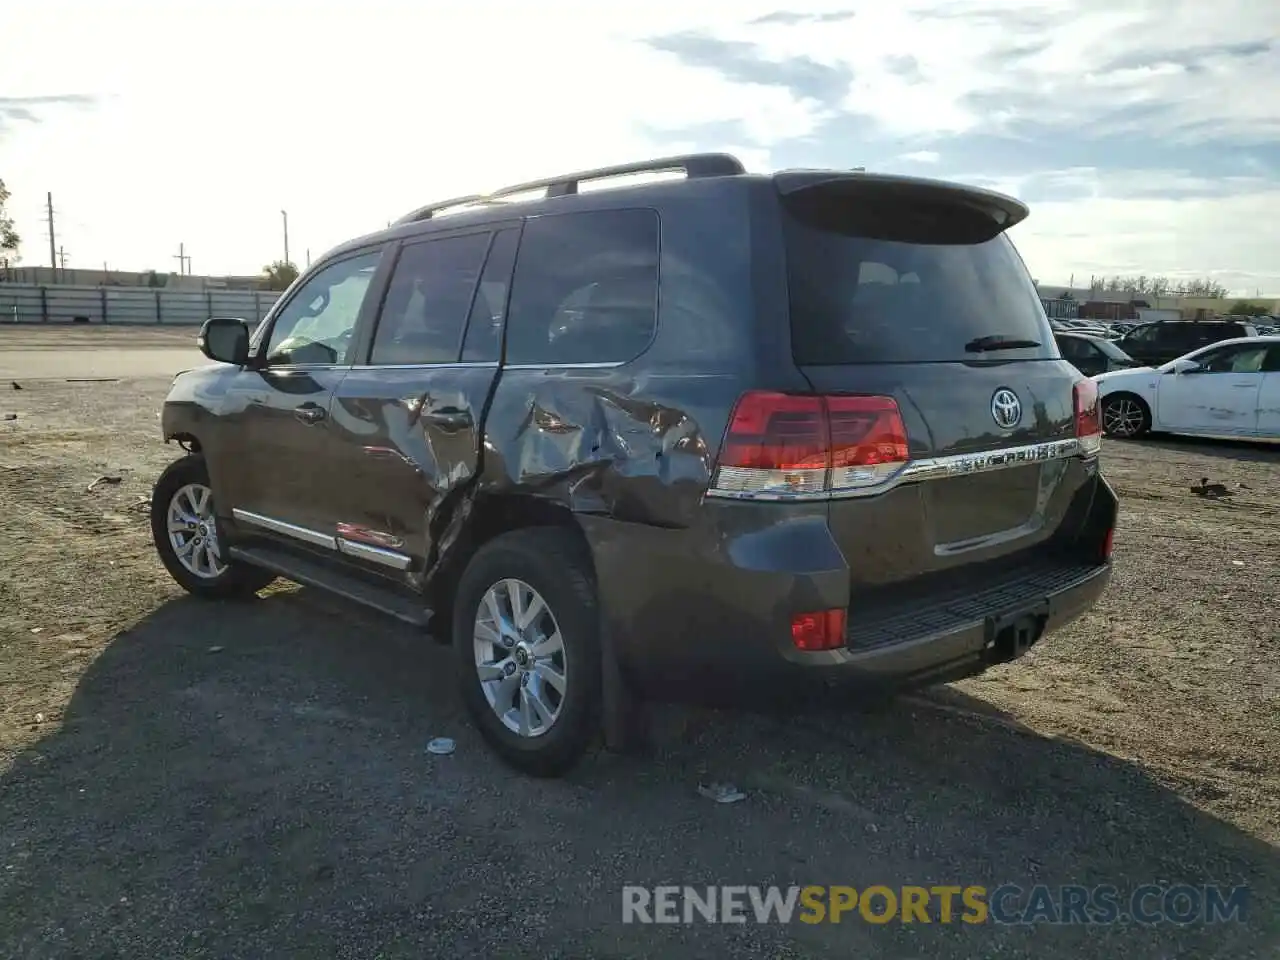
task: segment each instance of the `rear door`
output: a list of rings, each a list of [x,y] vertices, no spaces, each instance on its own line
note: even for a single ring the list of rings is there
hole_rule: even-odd
[[[1001,224],[1018,217],[985,193],[947,185],[878,184],[861,176],[784,194],[782,205],[794,360],[819,394],[869,394],[895,397],[907,428],[911,475],[921,480],[879,495],[874,508],[861,493],[836,491],[830,515],[833,531],[860,579],[875,582],[902,580],[1027,550],[1051,537],[1064,522],[1075,493],[1094,478],[1089,469],[1069,456],[1077,448],[1072,387],[1084,377],[1060,357],[1033,283]]]
[[[1164,374],[1159,378],[1157,400],[1157,419],[1162,426],[1172,430],[1215,435],[1242,436],[1254,433],[1258,420],[1259,399],[1264,379],[1263,367],[1268,351],[1266,344],[1235,343],[1207,350],[1194,356],[1200,367],[1190,372]]]
[[[370,343],[361,345],[356,363],[337,387],[332,414],[332,465],[343,480],[334,518],[340,551],[352,562],[378,572],[404,571],[431,558],[436,523],[448,516],[453,502],[478,471],[483,415],[498,372],[503,314],[519,236],[518,224],[481,227],[409,241],[400,246]]]

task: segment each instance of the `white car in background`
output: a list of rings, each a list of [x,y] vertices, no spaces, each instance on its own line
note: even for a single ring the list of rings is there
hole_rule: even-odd
[[[1254,336],[1221,341],[1198,349],[1158,367],[1142,367],[1104,373],[1092,378],[1098,387],[1106,435],[1130,439],[1151,431],[1202,437],[1280,441],[1280,336]]]

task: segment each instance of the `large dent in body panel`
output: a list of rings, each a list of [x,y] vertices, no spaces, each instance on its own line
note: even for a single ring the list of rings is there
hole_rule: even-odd
[[[371,368],[354,370],[338,388],[330,412],[341,460],[336,466],[359,493],[347,499],[342,508],[343,519],[376,534],[412,541],[417,524],[408,521],[408,516],[421,517],[428,547],[422,570],[404,574],[410,586],[425,588],[469,515],[480,450],[477,425],[479,414],[474,398],[486,395],[490,386],[463,382],[436,382],[425,391],[419,382],[421,371],[379,371]],[[432,418],[430,411],[457,410],[461,418],[454,424]],[[422,543],[409,542],[406,548],[415,553]]]
[[[481,441],[479,481],[451,488],[431,510],[434,552],[422,577],[424,587],[435,577],[467,529],[471,516],[487,496],[527,495],[564,506],[573,512],[662,527],[687,527],[693,524],[713,466],[713,451],[696,418],[681,407],[636,396],[662,393],[643,380],[615,377],[594,369],[589,383],[567,371],[560,377],[540,370],[528,378],[526,371],[505,372]],[[614,379],[614,385],[600,385],[602,378]]]
[[[608,515],[615,519],[661,526],[687,526],[695,520],[695,510],[713,467],[710,449],[695,420],[682,409],[635,397],[635,382],[612,388],[595,385],[581,387],[568,380],[543,384],[529,396],[525,415],[507,437],[486,437],[486,451],[500,455],[505,470],[500,474],[511,489],[557,499],[575,512]]]

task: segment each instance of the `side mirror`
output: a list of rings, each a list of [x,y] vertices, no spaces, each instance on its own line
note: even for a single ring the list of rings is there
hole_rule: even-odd
[[[248,363],[250,332],[246,321],[238,318],[216,317],[208,320],[202,326],[197,342],[199,348],[204,355],[213,361],[243,366]]]
[[[1171,372],[1181,375],[1202,372],[1202,367],[1198,362],[1191,360],[1179,360],[1174,363]]]

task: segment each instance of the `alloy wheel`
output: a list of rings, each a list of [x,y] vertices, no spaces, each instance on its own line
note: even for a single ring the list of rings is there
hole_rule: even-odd
[[[203,579],[215,579],[227,569],[226,563],[222,561],[213,509],[211,490],[203,484],[193,483],[181,487],[171,498],[167,513],[167,527],[169,542],[179,563],[190,573]]]
[[[565,648],[555,616],[546,601],[538,591],[520,579],[505,579],[493,584],[481,598],[474,623],[473,640],[475,662],[481,688],[490,707],[508,730],[522,737],[540,737],[550,730],[560,715],[567,687],[568,678]]]
[[[1104,425],[1107,433],[1119,437],[1134,437],[1141,431],[1145,415],[1138,401],[1125,397],[1119,397],[1107,403],[1104,410]]]

